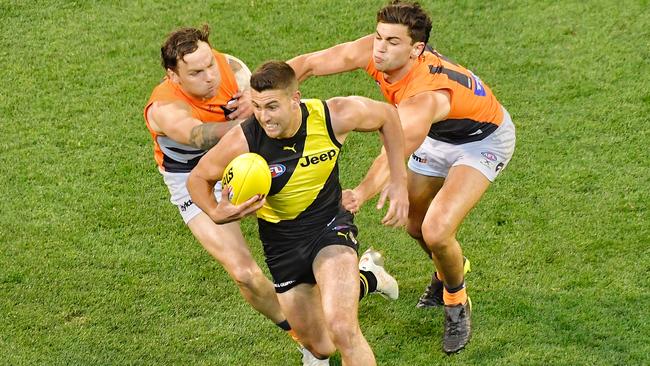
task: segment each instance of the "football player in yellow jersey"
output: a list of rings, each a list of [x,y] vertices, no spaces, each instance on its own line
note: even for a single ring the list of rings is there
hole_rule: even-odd
[[[293,68],[284,62],[270,61],[259,67],[251,77],[251,94],[254,116],[226,134],[219,143],[202,158],[188,178],[188,188],[193,200],[214,222],[222,224],[237,220],[257,210],[260,236],[282,310],[301,341],[316,357],[324,359],[338,350],[345,365],[376,365],[374,354],[361,332],[358,322],[358,303],[361,290],[357,257],[358,244],[355,237],[357,233],[352,214],[341,207],[341,189],[338,179],[338,155],[340,146],[351,131],[379,131],[383,138],[390,174],[389,184],[380,197],[380,206],[389,199],[389,208],[382,222],[390,226],[404,225],[408,211],[402,132],[397,111],[393,106],[361,97],[338,97],[323,101],[313,99],[302,100]],[[267,197],[256,196],[237,207],[228,201],[229,186],[224,188],[219,203],[213,196],[213,185],[220,179],[227,164],[237,156],[247,152],[254,152],[263,156],[274,170],[271,190]],[[363,254],[361,268],[371,272],[379,266],[372,265],[374,258]],[[375,272],[373,281],[382,282],[382,272]]]

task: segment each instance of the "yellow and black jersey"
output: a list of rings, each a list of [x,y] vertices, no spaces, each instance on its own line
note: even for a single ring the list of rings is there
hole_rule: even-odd
[[[300,102],[302,117],[301,126],[293,137],[285,139],[273,139],[268,137],[256,119],[251,117],[241,125],[248,144],[249,150],[262,156],[268,162],[272,175],[272,185],[264,206],[257,212],[261,241],[283,241],[303,237],[314,230],[321,230],[339,211],[341,188],[339,181],[338,160],[341,144],[337,141],[332,128],[328,108],[325,102],[317,99],[307,99]]]

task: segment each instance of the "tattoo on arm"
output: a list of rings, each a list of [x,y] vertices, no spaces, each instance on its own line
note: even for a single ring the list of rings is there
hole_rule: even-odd
[[[190,134],[190,145],[203,150],[208,150],[217,144],[220,140],[229,130],[243,122],[243,120],[235,120],[233,121],[214,123],[206,123],[193,127]]]
[[[209,149],[218,143],[221,137],[217,134],[218,124],[214,123],[205,123],[200,125],[193,127],[190,134],[190,144],[198,149],[207,150]]]

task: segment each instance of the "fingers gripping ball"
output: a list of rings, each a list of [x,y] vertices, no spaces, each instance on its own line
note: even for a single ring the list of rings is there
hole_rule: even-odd
[[[254,153],[245,153],[232,160],[225,169],[222,181],[223,184],[232,187],[229,198],[232,204],[237,205],[242,203],[256,195],[267,195],[271,186],[271,175],[269,166],[263,157]]]

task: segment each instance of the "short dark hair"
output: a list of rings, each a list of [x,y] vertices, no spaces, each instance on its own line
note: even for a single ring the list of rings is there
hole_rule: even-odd
[[[200,29],[188,27],[180,28],[169,34],[167,38],[161,47],[161,52],[162,66],[166,69],[177,70],[178,61],[183,59],[186,54],[190,54],[197,50],[199,41],[206,42],[209,46],[209,39],[210,29],[208,25],[204,24]]]
[[[377,12],[377,22],[392,24],[401,24],[408,28],[409,35],[414,42],[423,42],[426,44],[429,40],[430,33],[432,28],[432,22],[429,16],[419,3],[415,2],[405,2],[398,0],[393,0]]]
[[[252,73],[250,84],[253,89],[258,92],[269,90],[286,89],[290,87],[296,90],[298,84],[295,72],[286,62],[273,60],[265,62]]]

